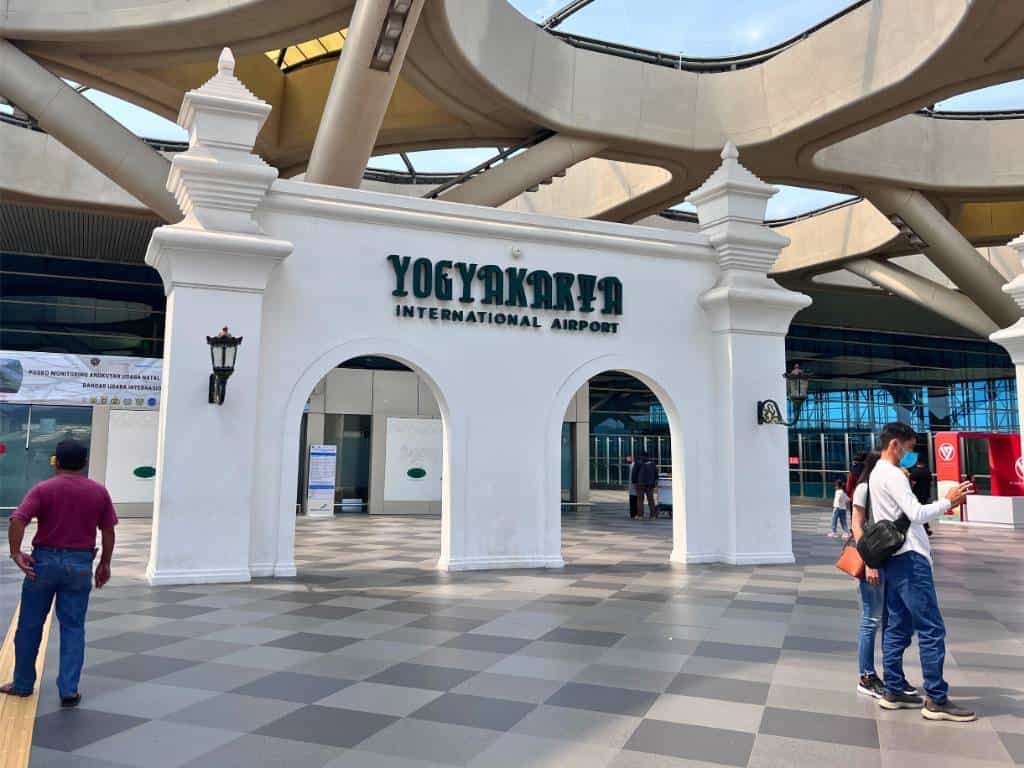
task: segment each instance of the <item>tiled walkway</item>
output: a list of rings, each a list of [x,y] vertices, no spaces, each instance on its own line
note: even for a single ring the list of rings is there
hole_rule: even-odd
[[[137,766],[429,768],[439,766],[671,767],[676,766],[949,766],[979,768],[1024,761],[1024,535],[944,527],[936,537],[936,575],[950,634],[947,673],[955,693],[979,710],[984,719],[969,725],[927,724],[917,712],[885,713],[854,693],[857,602],[854,584],[832,567],[838,544],[824,536],[827,511],[802,507],[794,511],[798,565],[790,567],[670,567],[670,522],[629,522],[614,505],[565,515],[565,571],[445,574],[432,570],[439,534],[438,519],[341,517],[326,521],[299,520],[299,579],[230,586],[149,589],[140,579],[149,534],[144,521],[124,522],[113,585],[94,595],[81,709],[58,711],[54,683],[57,643],[52,642],[37,722],[32,766]],[[908,658],[912,681],[921,675]]]

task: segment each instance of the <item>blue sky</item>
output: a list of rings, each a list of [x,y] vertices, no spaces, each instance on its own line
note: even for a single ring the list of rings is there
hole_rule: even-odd
[[[643,48],[698,57],[726,56],[752,52],[780,43],[852,5],[848,0],[596,0],[559,25],[560,30]],[[184,141],[188,137],[177,124],[112,96],[90,89],[84,95],[140,136],[154,139]],[[939,110],[984,111],[1024,108],[1024,79],[967,93],[939,103]],[[464,170],[495,154],[492,147],[410,152],[415,168],[425,172],[445,172]],[[787,218],[843,200],[843,195],[795,187],[783,187],[769,203],[768,218]],[[513,6],[530,19],[539,23],[565,4],[566,0],[510,0]],[[406,170],[398,155],[373,158],[370,166],[385,169]]]

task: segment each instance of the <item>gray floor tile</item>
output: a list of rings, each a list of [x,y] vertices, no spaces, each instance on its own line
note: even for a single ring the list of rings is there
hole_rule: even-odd
[[[265,646],[250,646],[222,657],[217,661],[221,663],[254,668],[260,668],[277,671],[286,669],[317,658],[319,654],[312,652]]]
[[[338,620],[346,618],[355,614],[360,613],[360,609],[341,606],[318,605],[308,606],[308,607],[292,611],[288,615],[294,617],[318,618],[328,620]],[[361,620],[369,620],[365,618]]]
[[[178,619],[189,619],[211,613],[216,609],[177,604],[166,604],[157,606],[134,612],[140,615],[145,615],[163,618]]]
[[[485,623],[485,621],[432,614],[419,619],[406,626],[427,629],[432,629],[464,633],[480,626]]]
[[[372,752],[447,765],[464,765],[494,742],[501,735],[496,731],[406,718],[394,723],[360,744],[359,751]]]
[[[69,711],[61,710],[36,718],[33,736],[33,745],[59,751],[70,752],[147,722],[142,718],[91,710],[83,708]]]
[[[776,663],[779,658],[779,649],[761,646],[705,641],[696,648],[693,655],[747,662],[764,663]]]
[[[151,683],[135,683],[124,687],[120,687],[104,693],[95,694],[91,688],[83,685],[83,699],[82,708],[141,718],[156,719],[215,696],[216,692]]]
[[[394,722],[396,718],[380,714],[313,705],[309,705],[293,712],[257,730],[258,734],[279,738],[338,747],[353,747]]]
[[[580,683],[567,683],[545,702],[549,706],[569,707],[637,717],[643,717],[657,698],[657,694],[645,691]]]
[[[761,723],[764,707],[760,705],[712,699],[663,694],[657,700],[646,715],[648,719],[756,733]]]
[[[155,633],[137,632],[128,632],[87,642],[87,648],[91,648],[138,653],[174,644],[180,642],[181,638],[179,637]]]
[[[1004,746],[1011,757],[1016,763],[1024,765],[1024,733],[1012,733],[1002,732],[999,735]]]
[[[620,750],[588,743],[536,737],[522,734],[508,733],[503,735],[468,763],[469,768],[550,768],[566,768],[570,766],[579,766],[587,768],[602,768],[610,763]]]
[[[825,766],[842,766],[846,768],[884,768],[883,756],[878,750],[833,743],[787,738],[758,733],[747,768],[821,768]],[[917,764],[921,755],[906,754],[901,756],[893,755],[892,768],[899,768]],[[967,763],[958,763],[963,768],[967,768]],[[970,768],[983,768],[973,763]],[[929,764],[941,766],[942,762]]]
[[[299,632],[276,639],[263,644],[268,647],[324,653],[331,652],[361,641],[361,638],[355,638],[336,635],[327,635],[303,632]]]
[[[403,717],[408,715],[444,694],[439,691],[429,690],[364,682],[360,682],[347,687],[316,702],[319,706],[329,706]]]
[[[533,704],[510,700],[453,693],[446,693],[412,713],[413,718],[501,731],[507,731],[535,708]]]
[[[96,760],[72,753],[54,750],[38,746],[33,746],[30,753],[29,764],[32,768],[123,768],[123,764],[102,760]]]
[[[321,768],[345,753],[339,748],[288,740],[253,734],[246,734],[188,763],[186,768],[279,768],[284,765],[290,768]]]
[[[389,668],[371,677],[368,681],[379,683],[432,690],[447,691],[460,684],[474,675],[474,671],[414,664],[400,663]]]
[[[540,705],[512,728],[511,732],[546,738],[558,738],[575,741],[597,744],[610,747],[621,748],[631,736],[641,722],[641,718],[587,710]]]
[[[544,701],[556,692],[564,684],[560,681],[495,674],[485,672],[478,674],[451,690],[456,693],[502,698],[538,704]]]
[[[303,704],[275,699],[253,697],[231,693],[224,693],[177,711],[164,718],[169,721],[199,725],[244,733],[249,733],[300,708]]]
[[[754,743],[754,735],[749,733],[681,724],[655,720],[644,720],[625,745],[624,749],[734,766],[747,766]]]
[[[672,683],[676,676],[675,671],[667,671],[647,669],[643,668],[601,664],[592,664],[585,668],[574,680],[576,682],[656,692],[662,692]]]
[[[526,639],[511,637],[489,635],[477,633],[467,633],[451,639],[444,643],[444,647],[475,651],[480,651],[504,654],[513,654],[531,642]]]
[[[120,659],[89,667],[90,674],[119,678],[141,682],[150,681],[195,666],[196,662],[147,654],[134,654]]]
[[[210,661],[221,658],[249,646],[243,644],[218,641],[201,638],[190,638],[183,640],[179,638],[177,643],[160,647],[152,651],[143,652],[170,658],[176,658],[194,661]]]
[[[228,691],[268,675],[268,670],[223,664],[216,662],[210,662],[195,665],[156,679],[159,684],[219,692]]]
[[[288,671],[283,671],[270,674],[235,688],[231,692],[240,695],[308,704],[318,701],[350,685],[352,681],[335,678],[315,676]]]
[[[734,679],[704,676],[680,673],[665,691],[670,693],[700,698],[708,698],[757,704],[762,704],[766,702],[770,686],[766,684]]]
[[[149,721],[136,727],[93,743],[76,752],[84,756],[110,760],[143,768],[176,768],[237,738],[237,733],[192,725],[181,724],[164,721]]]
[[[560,627],[549,632],[539,639],[549,642],[556,642],[580,645],[589,645],[605,647],[611,647],[623,639],[624,635],[619,633],[574,629]]]
[[[879,746],[878,732],[874,719],[849,717],[786,709],[767,707],[759,729],[761,733],[784,737],[828,742],[875,748]]]

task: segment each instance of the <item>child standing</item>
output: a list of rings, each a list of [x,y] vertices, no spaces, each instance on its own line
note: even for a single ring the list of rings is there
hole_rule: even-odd
[[[837,531],[837,522],[842,529],[844,535],[849,533],[846,520],[846,514],[850,499],[845,490],[843,481],[835,480],[835,492],[833,504],[833,512],[829,537],[835,537],[841,535]]]

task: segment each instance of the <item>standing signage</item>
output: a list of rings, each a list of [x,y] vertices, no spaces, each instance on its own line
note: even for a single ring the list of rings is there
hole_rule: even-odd
[[[69,405],[108,405],[120,408],[158,408],[161,390],[162,360],[151,358],[46,353],[42,352],[0,351],[0,402]]]
[[[960,434],[956,432],[940,432],[935,435],[934,442],[937,488],[939,498],[943,497],[948,490],[959,483],[961,478]],[[946,515],[954,515],[959,513],[959,507],[948,510]]]
[[[334,512],[336,468],[337,464],[337,447],[333,445],[326,445],[314,444],[309,449],[307,498],[306,507],[306,515],[312,517],[332,517]]]

